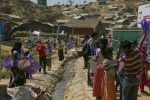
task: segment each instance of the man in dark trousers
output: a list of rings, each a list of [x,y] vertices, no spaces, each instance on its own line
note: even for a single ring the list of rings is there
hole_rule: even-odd
[[[37,50],[39,54],[39,61],[40,65],[43,69],[44,74],[46,74],[46,48],[44,44],[40,41],[39,41],[36,47]],[[40,67],[39,72],[41,72],[41,68]]]

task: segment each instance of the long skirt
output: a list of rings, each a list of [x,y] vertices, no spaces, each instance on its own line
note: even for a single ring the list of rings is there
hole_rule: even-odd
[[[105,76],[105,90],[106,88],[105,93],[105,97],[103,97],[107,100],[116,100],[116,95],[115,82],[115,75],[107,75],[109,76]]]
[[[62,61],[64,58],[64,54],[63,49],[59,50],[58,51],[59,61]]]
[[[98,64],[97,66],[95,75],[93,85],[93,96],[96,97],[103,97],[104,93],[105,88],[104,90],[105,86],[104,77],[104,68],[102,64]]]
[[[143,68],[143,70],[140,77],[140,91],[143,92],[144,92],[144,87],[147,83],[148,85],[147,74],[146,76],[146,72]]]

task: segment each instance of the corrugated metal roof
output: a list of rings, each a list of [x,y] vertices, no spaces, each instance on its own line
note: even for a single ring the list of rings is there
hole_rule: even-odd
[[[89,19],[91,20],[72,20],[65,24],[65,26],[71,27],[82,28],[95,28],[99,21],[98,19],[91,19],[93,20]]]

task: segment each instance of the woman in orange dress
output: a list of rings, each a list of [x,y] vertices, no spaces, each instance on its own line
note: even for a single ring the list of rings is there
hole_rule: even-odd
[[[104,72],[103,61],[104,59],[102,53],[103,51],[101,50],[103,50],[107,47],[107,41],[105,40],[107,39],[101,39],[101,42],[99,42],[97,43],[96,56],[96,60],[97,64],[96,71],[93,84],[93,96],[96,97],[96,100],[104,100],[104,98],[103,98],[105,93],[104,92],[105,88],[104,90],[105,86],[104,79]],[[103,41],[104,41],[106,41],[106,42],[104,42],[104,43],[102,46]],[[101,46],[102,49],[100,49],[100,44]]]
[[[104,97],[107,97],[104,99],[109,100],[116,100],[116,93],[115,84],[115,80],[116,68],[115,68],[117,64],[115,60],[113,58],[112,48],[109,48],[105,49],[105,54],[104,58],[105,58],[103,62],[103,64],[105,71],[105,93],[106,93]]]

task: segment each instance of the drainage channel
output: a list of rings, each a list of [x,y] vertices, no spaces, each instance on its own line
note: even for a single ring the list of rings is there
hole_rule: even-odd
[[[63,76],[62,80],[58,83],[57,84],[55,88],[55,92],[54,90],[52,97],[52,100],[64,100],[64,96],[65,88],[70,80],[71,80],[73,73],[73,68],[75,59],[73,59],[65,63],[64,69],[65,71],[63,75]]]

